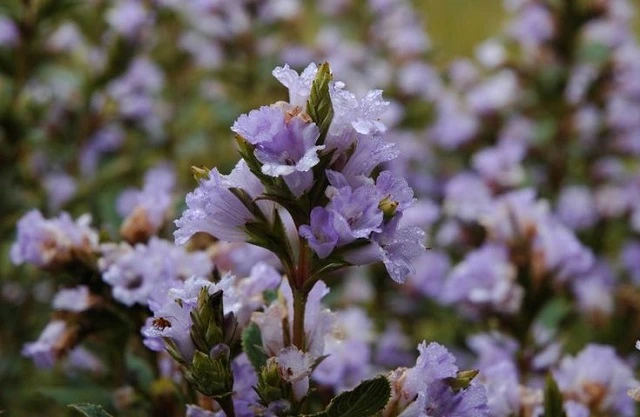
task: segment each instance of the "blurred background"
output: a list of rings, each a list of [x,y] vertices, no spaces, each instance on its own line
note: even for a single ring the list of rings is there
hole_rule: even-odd
[[[0,11],[0,408],[9,416],[62,416],[68,402],[110,402],[111,390],[65,368],[41,372],[19,354],[24,342],[34,340],[49,319],[51,296],[56,285],[44,273],[27,266],[13,266],[9,255],[18,219],[31,208],[39,208],[47,217],[66,210],[74,217],[89,212],[105,237],[116,239],[122,218],[116,203],[124,189],[143,186],[145,172],[161,163],[170,163],[178,176],[173,216],[183,208],[184,194],[195,186],[190,166],[216,167],[227,173],[237,160],[230,126],[241,113],[286,97],[286,91],[271,75],[272,68],[287,63],[300,71],[308,62],[328,60],[336,80],[344,80],[350,89],[360,94],[379,87],[393,103],[388,123],[395,128],[412,132],[420,138],[434,118],[434,103],[427,74],[443,74],[460,58],[478,60],[478,46],[487,39],[502,41],[512,19],[508,7],[516,1],[482,0],[361,1],[357,0],[306,1],[274,0],[221,1],[141,0],[1,0]],[[446,329],[426,326],[419,335],[455,339]],[[523,60],[514,48],[506,47],[508,59]],[[638,40],[640,19],[636,12],[631,25]],[[169,238],[173,230],[170,221],[160,233]],[[452,171],[466,162],[452,162],[444,171]],[[413,78],[408,74],[412,68],[420,73]]]

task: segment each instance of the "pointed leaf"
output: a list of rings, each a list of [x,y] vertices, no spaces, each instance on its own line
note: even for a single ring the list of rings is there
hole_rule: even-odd
[[[262,338],[260,328],[255,323],[251,323],[244,331],[242,335],[242,347],[252,365],[257,372],[260,372],[261,368],[265,365],[268,358],[262,347]]]
[[[551,373],[547,375],[544,392],[544,412],[543,417],[566,417],[563,405],[563,400],[562,395],[556,382]]]

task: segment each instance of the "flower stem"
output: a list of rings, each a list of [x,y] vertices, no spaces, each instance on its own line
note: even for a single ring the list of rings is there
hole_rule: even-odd
[[[235,412],[233,400],[231,395],[227,395],[221,398],[216,398],[216,400],[224,412],[226,416],[227,417],[235,417]]]
[[[300,238],[299,249],[298,264],[294,281],[293,292],[294,313],[293,332],[292,343],[301,350],[305,352],[305,343],[304,320],[306,303],[309,290],[304,285],[309,277],[309,261],[308,256],[309,248],[306,240]]]
[[[307,299],[307,294],[300,289],[294,289],[293,292],[294,312],[293,335],[293,344],[299,349],[303,351],[305,350],[305,340],[304,325],[305,307]]]

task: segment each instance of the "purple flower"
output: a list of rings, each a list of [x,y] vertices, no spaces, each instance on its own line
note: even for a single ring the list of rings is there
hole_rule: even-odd
[[[640,259],[640,241],[633,240],[625,243],[622,249],[620,254],[620,258],[622,265],[627,272],[631,279],[636,285],[640,284],[640,262],[637,260]]]
[[[455,149],[472,140],[479,128],[479,122],[476,117],[459,103],[455,98],[449,96],[445,96],[437,102],[436,120],[429,129],[429,137],[444,149]]]
[[[376,179],[376,188],[378,192],[382,196],[381,200],[387,200],[393,203],[397,212],[403,212],[414,204],[416,200],[413,191],[404,178],[396,176],[389,171],[382,171]]]
[[[588,187],[584,186],[570,186],[563,189],[558,197],[557,212],[559,219],[566,225],[574,230],[582,230],[593,226],[598,219],[595,200]]]
[[[146,173],[142,190],[132,189],[127,189],[120,195],[116,203],[118,212],[121,216],[126,217],[122,230],[125,231],[128,223],[134,223],[143,219],[143,223],[150,225],[149,234],[157,233],[160,229],[170,208],[172,201],[171,195],[175,184],[175,173],[173,169],[170,165],[160,165],[151,169]],[[132,228],[140,225],[131,225]]]
[[[289,90],[289,103],[294,106],[299,106],[304,108],[310,93],[311,86],[317,72],[317,66],[312,63],[299,75],[296,71],[292,69],[287,65],[283,67],[276,67],[273,71],[273,76]]]
[[[135,0],[125,0],[119,2],[111,9],[107,12],[106,17],[107,23],[118,33],[130,38],[135,37],[146,22],[147,23],[150,19],[149,13],[143,6],[142,2]]]
[[[145,338],[144,345],[153,350],[163,350],[161,339],[170,339],[176,346],[179,352],[186,361],[190,361],[195,351],[195,346],[190,335],[190,330],[192,325],[191,312],[197,305],[197,298],[202,288],[206,288],[209,294],[213,294],[218,291],[223,291],[224,314],[236,311],[240,306],[234,289],[235,277],[226,274],[217,284],[202,278],[192,277],[164,293],[164,302],[151,304],[150,307],[155,316],[148,320],[141,332]]]
[[[558,368],[553,373],[559,387],[563,394],[590,408],[593,413],[608,415],[635,416],[635,403],[627,394],[628,389],[638,387],[638,382],[634,378],[632,369],[616,355],[615,350],[610,346],[590,344],[574,357],[568,356],[563,359]]]
[[[484,148],[475,154],[472,159],[472,164],[474,168],[484,180],[503,186],[511,186],[520,184],[524,179],[524,171],[521,164],[526,152],[526,148],[522,142],[518,140],[501,140],[497,146]]]
[[[43,184],[48,196],[48,206],[50,210],[54,211],[58,210],[76,194],[77,186],[75,179],[67,174],[61,172],[59,173],[53,173],[46,176]]]
[[[387,270],[392,279],[402,284],[408,275],[415,273],[413,262],[418,256],[424,252],[426,243],[426,234],[420,227],[409,227],[399,228],[398,224],[401,219],[401,215],[398,215],[388,223],[381,234],[374,236],[374,241],[378,246],[378,251]]]
[[[368,178],[375,168],[382,163],[390,161],[397,157],[399,153],[394,143],[387,142],[377,137],[368,137],[357,135],[355,150],[346,163],[339,170],[347,179],[351,184],[353,180],[363,176]]]
[[[314,380],[321,384],[331,386],[338,392],[352,388],[368,375],[369,369],[369,363],[371,355],[369,344],[372,338],[372,323],[363,310],[353,307],[336,313],[336,325],[332,333],[325,337],[325,347],[324,354],[329,356],[320,363],[315,369],[312,376]]]
[[[300,350],[294,346],[289,346],[281,350],[276,357],[270,359],[275,361],[278,366],[279,373],[282,379],[292,384],[294,398],[298,401],[305,397],[309,389],[309,377],[312,371],[312,357],[307,353]]]
[[[466,340],[469,347],[478,357],[477,367],[482,371],[495,365],[505,360],[513,360],[520,347],[517,341],[509,336],[498,332],[492,332],[488,333],[481,333],[471,336]]]
[[[315,146],[316,142],[319,137],[319,130],[314,123],[306,121],[300,116],[293,116],[288,121],[283,109],[272,106],[264,106],[257,110],[253,110],[247,114],[240,116],[231,129],[255,146],[254,154],[262,165],[261,169],[263,174],[275,177],[283,176],[293,193],[298,197],[311,187],[313,179],[311,168],[319,162],[318,151],[324,149],[324,145]]]
[[[251,388],[257,384],[257,376],[252,365],[249,360],[246,354],[242,353],[233,360],[231,365],[234,379],[233,389],[234,393],[233,398],[236,415],[239,417],[252,417],[256,414],[254,409],[258,406],[258,394]]]
[[[588,314],[609,316],[614,310],[615,282],[615,276],[613,271],[606,261],[602,260],[595,265],[592,270],[585,274],[578,276],[572,283],[572,290],[576,297],[578,306],[581,311]]]
[[[339,238],[338,233],[334,227],[335,223],[334,212],[321,207],[316,207],[311,211],[310,220],[310,225],[302,225],[299,230],[300,236],[307,240],[311,248],[312,248],[321,260],[330,255],[336,246]]]
[[[486,391],[487,403],[492,417],[500,417],[516,415],[520,412],[521,402],[521,395],[517,369],[514,363],[510,360],[502,360],[481,370],[479,377]]]
[[[333,224],[338,236],[338,246],[342,246],[360,238],[369,238],[372,232],[382,232],[383,213],[379,207],[380,200],[377,191],[373,185],[364,185],[359,187],[354,190],[349,186],[345,184],[336,184],[340,188],[332,187],[327,188],[327,195],[331,200],[326,209],[334,212],[334,220]]]
[[[111,254],[107,254],[98,262],[103,273],[103,280],[111,286],[114,298],[124,304],[130,306],[136,303],[149,306],[161,305],[166,302],[167,292],[170,288],[177,286],[183,281],[193,276],[208,276],[212,269],[213,265],[206,253],[200,252],[189,253],[183,248],[161,239],[154,237],[146,244],[137,244],[134,248]]]
[[[414,359],[412,343],[410,339],[402,330],[399,322],[391,322],[377,338],[377,347],[375,357],[375,363],[387,367],[409,366]]]
[[[595,258],[591,250],[581,244],[575,235],[568,229],[564,227],[552,218],[548,218],[538,224],[536,237],[534,241],[534,251],[540,258],[541,264],[536,266],[540,271],[553,273],[555,281],[561,283],[566,282],[571,279],[579,277],[587,272],[594,266]]]
[[[69,352],[64,365],[65,371],[69,374],[73,374],[79,371],[84,372],[88,371],[97,374],[103,374],[106,368],[103,362],[94,354],[80,345]]]
[[[418,348],[420,353],[415,366],[403,372],[399,370],[394,373],[401,372],[395,378],[393,373],[391,379],[395,389],[392,398],[386,407],[396,407],[400,412],[398,417],[420,417],[424,416],[445,417],[488,417],[489,411],[484,387],[474,381],[465,389],[454,391],[447,382],[448,378],[454,378],[458,371],[454,357],[442,346],[436,343],[427,344],[423,341]],[[393,381],[397,378],[397,382]]]
[[[155,98],[162,88],[164,84],[164,76],[159,67],[146,57],[138,57],[132,62],[127,70],[123,75],[109,83],[106,90],[108,95],[114,99],[119,105],[119,112],[124,118],[136,120],[146,124],[153,123],[158,116],[158,104]]]
[[[451,262],[446,252],[437,250],[427,250],[416,259],[414,264],[416,273],[409,276],[406,284],[413,288],[422,295],[434,298],[438,298],[440,296],[445,284],[445,280],[448,275],[451,268]]]
[[[455,376],[458,370],[455,358],[445,347],[437,343],[430,343],[422,342],[418,347],[419,356],[414,367],[407,369],[404,390],[417,394],[422,391],[425,391],[428,386],[434,382]]]
[[[209,178],[201,181],[199,186],[186,197],[187,208],[179,219],[175,221],[177,229],[174,234],[177,244],[185,244],[195,233],[202,232],[207,233],[219,239],[231,242],[247,240],[244,227],[248,222],[256,220],[254,214],[231,192],[229,188],[240,188],[246,191],[250,197],[255,198],[262,194],[264,189],[261,183],[250,171],[245,162],[241,160],[229,175],[222,175],[215,169],[210,172]],[[273,203],[263,202],[257,202],[267,219],[271,218]]]
[[[467,388],[458,392],[454,392],[445,381],[437,381],[428,386],[427,390],[419,393],[417,400],[404,411],[399,417],[421,417],[426,415],[436,417],[489,417],[489,411],[485,389],[483,386],[477,383],[473,383]]]
[[[52,303],[54,309],[58,310],[74,312],[81,312],[90,308],[93,303],[91,295],[87,286],[78,286],[78,287],[67,289],[63,289],[57,292]]]
[[[502,110],[509,106],[517,99],[518,89],[517,78],[513,71],[509,70],[503,70],[475,87],[467,94],[466,99],[469,106],[473,111],[479,114],[486,114]]]
[[[26,262],[44,268],[55,267],[72,261],[75,257],[74,252],[91,252],[97,247],[98,239],[97,233],[89,227],[91,220],[90,215],[83,215],[75,223],[67,213],[62,213],[56,218],[46,220],[38,210],[32,210],[21,218],[18,223],[17,239],[11,248],[10,256],[13,263],[18,265]]]
[[[101,157],[104,154],[113,152],[120,148],[125,138],[125,133],[119,125],[115,124],[110,124],[95,132],[91,137],[88,144],[81,150],[80,159],[80,170],[83,175],[94,175]]]
[[[345,151],[352,143],[354,138],[359,135],[373,136],[386,132],[386,125],[379,120],[389,106],[389,102],[382,100],[382,90],[369,91],[363,98],[359,99],[352,93],[333,83],[329,88],[334,111],[334,116],[327,137],[327,148],[336,149],[340,152]]]
[[[491,191],[479,177],[471,173],[467,173],[463,172],[450,179],[446,185],[444,190],[445,198],[443,203],[444,209],[449,215],[454,216],[465,222],[476,222],[489,210],[492,200]]]
[[[20,34],[17,25],[10,19],[4,16],[0,16],[0,48],[7,47],[11,48],[15,46],[19,43],[20,39]]]
[[[506,248],[496,245],[486,245],[481,248],[469,253],[462,262],[452,270],[443,290],[442,297],[443,301],[449,304],[456,304],[461,303],[467,307],[473,312],[481,312],[486,309],[503,313],[514,313],[519,310],[524,292],[515,280],[515,268],[509,261]]]
[[[550,39],[554,33],[553,23],[551,13],[543,6],[539,4],[531,2],[518,11],[518,14],[509,27],[508,31],[511,36],[519,42],[526,48],[534,48],[539,46],[544,42]]]
[[[186,406],[185,416],[188,417],[223,417],[224,414],[222,412],[218,412],[218,413],[210,411],[203,409],[196,405],[190,404]]]
[[[55,320],[47,324],[37,341],[25,344],[22,350],[22,355],[31,358],[37,367],[42,368],[48,368],[52,367],[63,351],[63,346],[59,345],[67,329],[67,324],[61,320]]]

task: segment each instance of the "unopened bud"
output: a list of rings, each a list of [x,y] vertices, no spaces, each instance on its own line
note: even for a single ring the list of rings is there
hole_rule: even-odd
[[[456,377],[452,378],[448,378],[446,381],[451,388],[456,392],[468,388],[473,379],[478,375],[479,370],[464,370],[457,373]]]
[[[211,170],[204,166],[199,167],[195,166],[191,166],[191,170],[194,177],[198,182],[200,181],[208,178]]]

